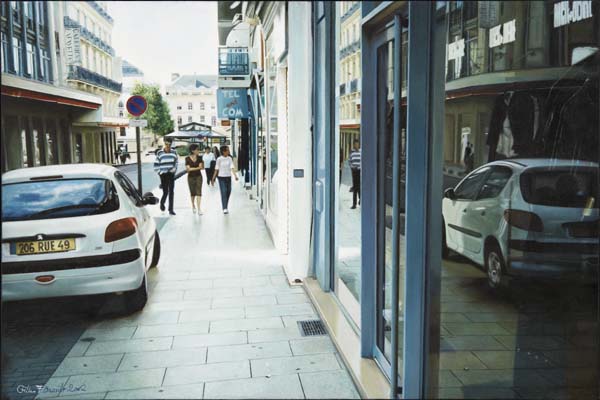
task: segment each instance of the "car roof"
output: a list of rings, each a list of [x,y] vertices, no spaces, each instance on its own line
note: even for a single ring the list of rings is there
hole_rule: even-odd
[[[516,158],[512,159],[507,159],[495,161],[486,165],[509,165],[517,169],[523,169],[541,167],[598,167],[599,164],[594,162],[578,160],[543,158]]]
[[[110,179],[117,169],[109,165],[101,164],[66,164],[19,169],[6,172],[2,176],[2,184],[24,182],[29,181],[33,178],[56,177],[61,177],[65,179],[82,178],[93,178]]]

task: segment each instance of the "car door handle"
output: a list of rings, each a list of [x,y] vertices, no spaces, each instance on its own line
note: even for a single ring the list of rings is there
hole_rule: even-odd
[[[485,216],[486,212],[484,211],[482,211],[481,214],[481,216]]]
[[[463,209],[462,212],[465,213],[467,212],[467,209]]]

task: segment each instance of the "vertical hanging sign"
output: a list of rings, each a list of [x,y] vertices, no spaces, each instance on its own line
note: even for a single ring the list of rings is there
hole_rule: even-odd
[[[67,64],[80,66],[81,62],[80,29],[79,27],[70,27],[65,29],[65,50],[66,54]]]

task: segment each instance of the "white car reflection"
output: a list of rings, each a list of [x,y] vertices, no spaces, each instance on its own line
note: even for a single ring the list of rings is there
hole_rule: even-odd
[[[498,288],[507,282],[507,276],[574,278],[597,281],[598,271],[599,211],[598,164],[586,161],[546,159],[510,159],[487,164],[471,172],[454,188],[446,189],[442,203],[443,211],[443,254],[446,258],[450,249],[468,258],[485,269],[490,287]]]
[[[111,293],[124,294],[126,312],[138,311],[146,304],[148,294],[146,270],[157,265],[160,255],[160,241],[154,220],[145,208],[146,204],[155,204],[159,201],[151,193],[141,196],[127,177],[113,167],[96,164],[76,164],[21,169],[4,173],[2,179],[2,301]]]

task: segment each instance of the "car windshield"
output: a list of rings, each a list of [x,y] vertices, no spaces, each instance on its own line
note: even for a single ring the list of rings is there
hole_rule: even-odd
[[[65,180],[56,180],[7,184],[2,186],[2,222],[76,217],[110,212],[118,209],[118,200],[110,182],[104,179],[69,179]]]
[[[574,169],[533,169],[525,172],[521,175],[520,182],[521,189],[525,201],[531,204],[560,207],[575,208],[598,208],[598,189],[597,185],[598,177],[598,170],[595,168],[578,168]]]

